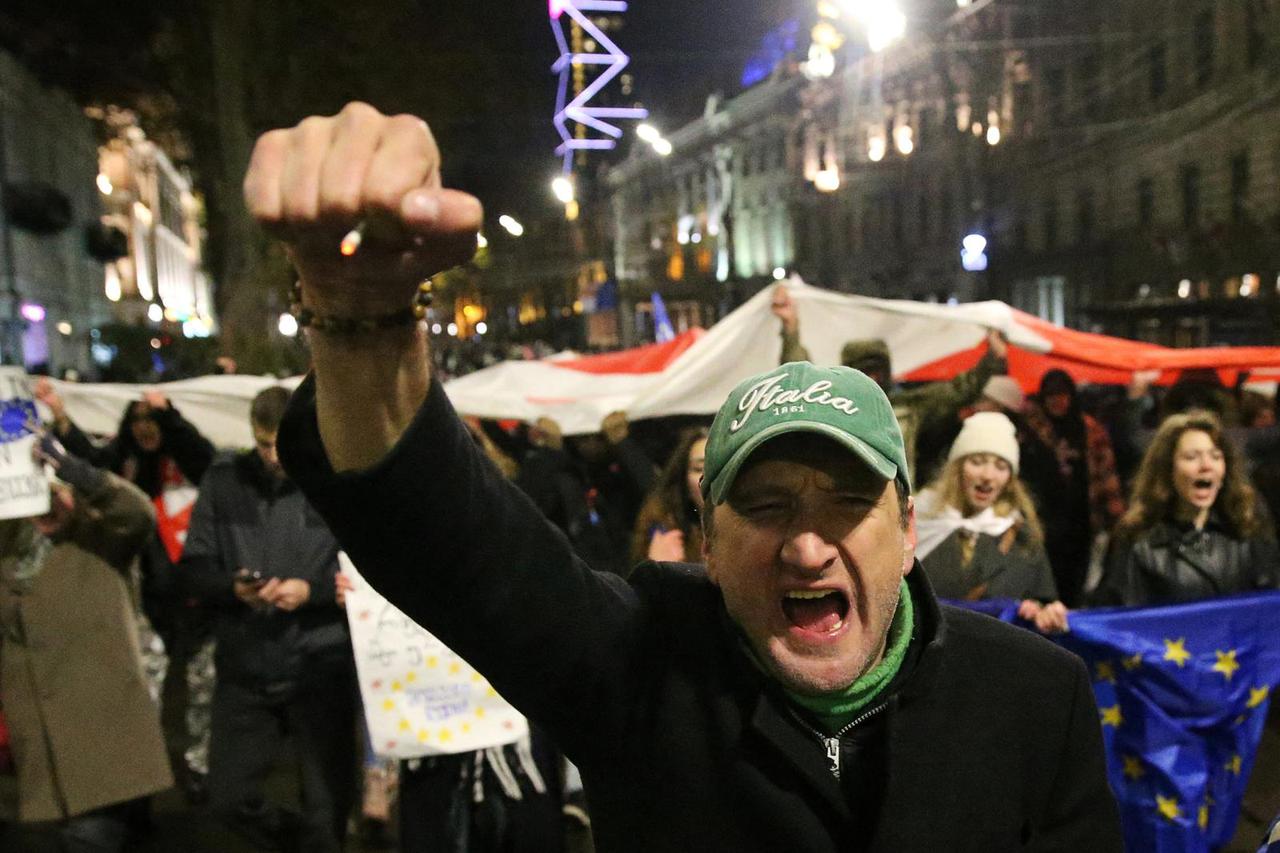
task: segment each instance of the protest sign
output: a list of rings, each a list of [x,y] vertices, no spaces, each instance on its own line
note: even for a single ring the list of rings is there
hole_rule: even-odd
[[[382,756],[408,759],[428,755],[467,752],[514,742],[528,732],[527,722],[469,664],[371,588],[344,553],[340,555],[341,571],[351,579],[354,588],[346,594],[346,608],[366,718],[375,751]]]
[[[48,513],[50,506],[49,485],[42,466],[36,464],[32,454],[34,444],[38,439],[36,431],[39,421],[30,386],[22,367],[0,366],[0,519],[24,518]]]

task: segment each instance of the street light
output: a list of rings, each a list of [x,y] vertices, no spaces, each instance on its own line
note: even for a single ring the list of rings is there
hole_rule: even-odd
[[[869,48],[873,52],[880,52],[902,37],[906,30],[906,17],[896,3],[891,0],[839,0],[843,11],[862,25],[866,31]]]
[[[642,123],[636,127],[636,135],[643,141],[652,145],[661,138],[661,134],[653,125],[646,123]]]
[[[817,172],[813,181],[816,189],[821,192],[828,193],[837,191],[840,187],[841,183],[839,171],[835,166],[829,166]]]
[[[663,157],[669,156],[673,151],[673,146],[666,138],[660,138],[653,143],[653,147],[656,153]]]
[[[572,178],[565,175],[558,175],[551,183],[551,189],[557,200],[564,204],[569,204],[575,200],[575,186]]]
[[[292,313],[286,312],[279,316],[277,327],[280,334],[285,337],[292,338],[297,336],[299,329],[297,320]]]
[[[524,228],[522,224],[509,215],[505,214],[499,217],[499,225],[505,229],[512,237],[521,237],[524,233]]]

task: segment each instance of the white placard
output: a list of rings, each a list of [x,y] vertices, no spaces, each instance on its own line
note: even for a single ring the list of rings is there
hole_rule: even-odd
[[[528,733],[527,721],[490,686],[487,680],[450,649],[375,591],[360,575],[345,553],[340,554],[340,570],[350,578],[354,588],[346,594],[346,608],[365,713],[375,751],[381,756],[407,759],[429,755],[468,752],[513,742]]]
[[[22,367],[4,366],[0,368],[0,520],[44,515],[50,508],[50,490],[43,466],[37,465],[33,457],[33,447],[38,439],[34,431],[39,421],[29,381]]]

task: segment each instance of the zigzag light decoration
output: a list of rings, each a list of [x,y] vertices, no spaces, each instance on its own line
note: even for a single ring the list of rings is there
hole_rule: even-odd
[[[590,102],[629,64],[629,59],[607,35],[586,16],[585,12],[625,12],[628,4],[622,0],[549,0],[550,18],[561,55],[551,69],[560,76],[554,124],[562,140],[555,153],[563,157],[565,172],[571,171],[573,154],[580,150],[612,150],[624,133],[608,120],[630,119],[639,120],[646,118],[649,113],[644,109],[589,106]],[[577,23],[587,35],[603,47],[603,53],[574,53],[565,34],[562,21],[565,14]],[[574,64],[606,66],[595,79],[570,101],[569,87]],[[570,121],[604,135],[578,139],[569,127]]]

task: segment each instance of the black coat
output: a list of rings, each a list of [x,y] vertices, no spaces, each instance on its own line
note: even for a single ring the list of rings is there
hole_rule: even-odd
[[[215,612],[217,677],[258,687],[291,684],[304,676],[314,658],[348,657],[350,653],[345,614],[335,603],[338,544],[323,520],[290,481],[277,482],[268,475],[255,450],[221,457],[207,471],[196,503],[179,568],[189,591]],[[233,577],[241,567],[261,572],[265,578],[301,579],[310,583],[310,599],[294,612],[252,610],[234,595]]]
[[[1120,851],[1118,812],[1106,782],[1097,712],[1082,662],[1042,638],[979,615],[939,607],[919,567],[909,578],[919,617],[909,656],[876,713],[841,738],[842,778],[831,774],[822,738],[805,726],[774,684],[749,663],[718,590],[698,567],[646,563],[628,580],[587,569],[560,533],[476,449],[437,385],[394,452],[367,473],[336,475],[325,458],[315,420],[312,383],[306,382],[296,396],[279,435],[286,465],[373,585],[487,676],[500,692],[548,733],[583,773],[597,846],[601,851],[1004,851]]]
[[[1103,575],[1090,600],[1094,606],[1168,604],[1193,601],[1234,593],[1280,588],[1280,561],[1275,543],[1265,538],[1244,539],[1236,536],[1215,512],[1201,531],[1189,524],[1165,520],[1137,535],[1117,534],[1110,544],[1105,561]]]

